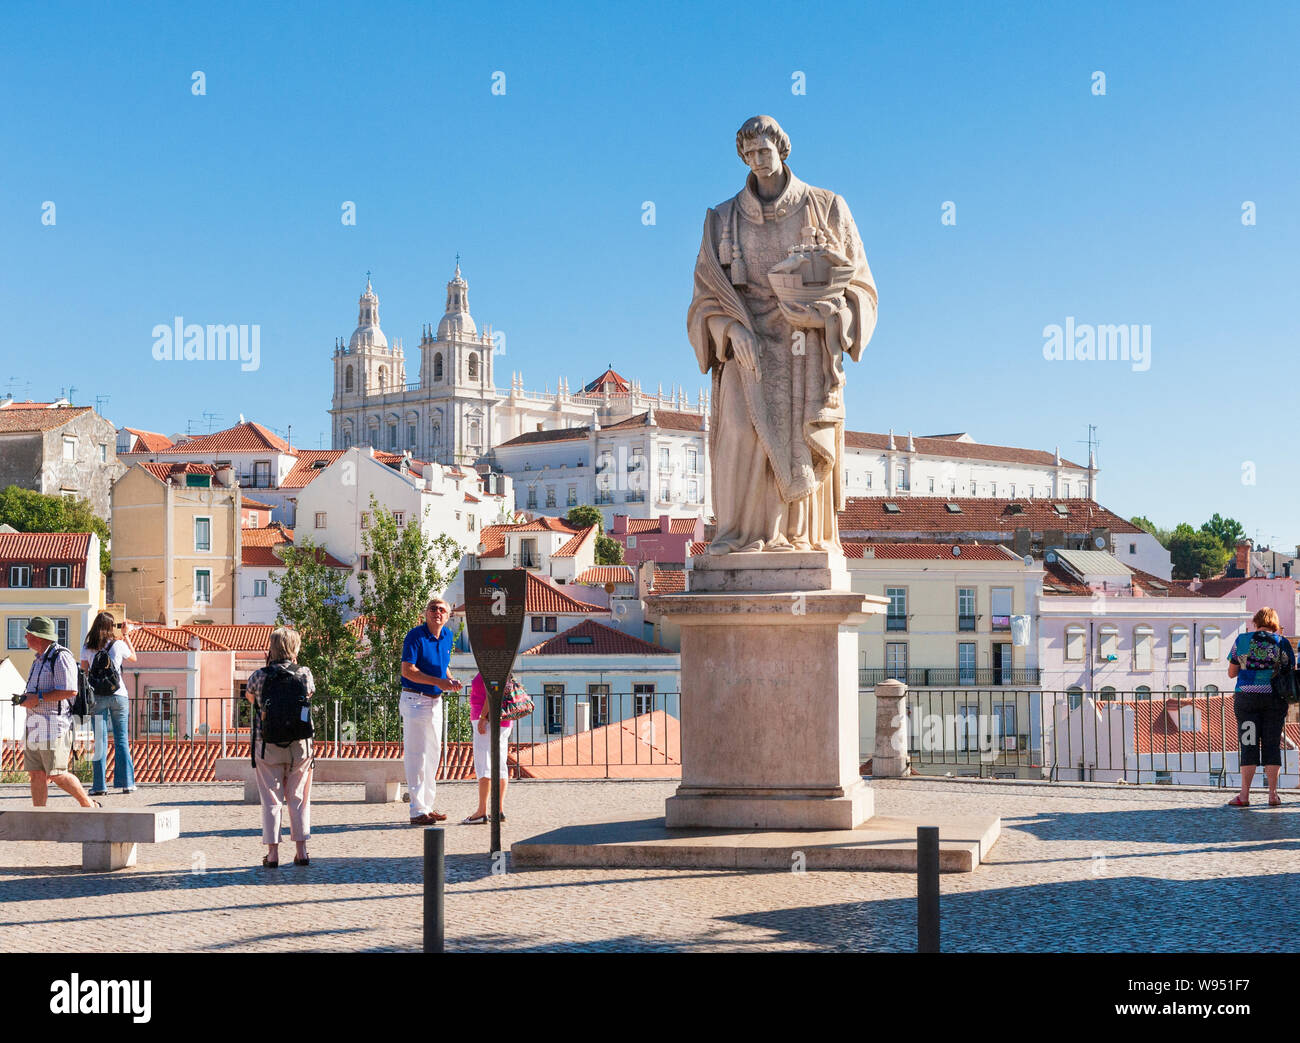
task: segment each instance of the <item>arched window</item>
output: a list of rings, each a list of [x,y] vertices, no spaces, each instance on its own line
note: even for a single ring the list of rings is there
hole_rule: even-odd
[[[473,381],[478,379],[479,361],[477,353],[471,353],[469,356],[467,370],[469,380]]]
[[[475,446],[481,445],[481,425],[479,420],[475,419],[469,422],[469,426],[468,441],[470,445]]]
[[[1114,701],[1116,696],[1116,689],[1112,686],[1103,686],[1100,691],[1099,696],[1100,701]]]
[[[352,366],[348,365],[345,370],[345,391],[351,393],[354,389],[354,375]]]
[[[443,360],[440,352],[435,354],[433,364],[433,381],[441,381],[443,378]]]
[[[1144,685],[1139,685],[1135,690],[1136,699],[1145,701],[1149,701],[1151,698],[1151,687]]]
[[[1177,698],[1181,698],[1187,694],[1187,688],[1182,685],[1173,685],[1170,692]]]
[[[1205,685],[1204,691],[1206,696],[1212,697],[1220,694],[1220,689],[1216,686],[1212,684]]]
[[[1083,693],[1081,688],[1077,686],[1072,686],[1067,689],[1068,703],[1070,710],[1081,708]]]

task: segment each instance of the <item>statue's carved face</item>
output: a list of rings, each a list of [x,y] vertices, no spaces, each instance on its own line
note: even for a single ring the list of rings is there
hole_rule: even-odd
[[[764,137],[747,139],[742,144],[743,159],[757,177],[771,177],[780,172],[782,168],[782,162],[778,148],[770,138]]]

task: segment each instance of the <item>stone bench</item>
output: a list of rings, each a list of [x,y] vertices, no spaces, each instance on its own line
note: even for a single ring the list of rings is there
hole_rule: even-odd
[[[0,841],[31,841],[82,843],[82,867],[86,870],[114,870],[136,865],[137,845],[141,843],[158,843],[179,838],[180,831],[179,809],[161,809],[53,808],[48,807],[0,811]]]
[[[313,780],[320,783],[365,783],[365,803],[390,803],[399,801],[405,780],[404,764],[402,760],[379,758],[318,758],[314,759]],[[248,758],[219,758],[216,762],[215,775],[216,781],[242,781],[244,785],[244,803],[257,804],[260,799],[253,768]]]

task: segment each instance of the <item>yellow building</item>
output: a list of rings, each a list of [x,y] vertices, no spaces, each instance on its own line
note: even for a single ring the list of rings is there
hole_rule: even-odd
[[[1030,617],[1042,587],[1043,563],[1025,560],[998,544],[906,543],[845,543],[852,591],[889,599],[887,614],[867,617],[859,632],[861,738],[864,756],[870,756],[875,734],[874,685],[891,678],[905,682],[911,691],[931,690],[946,692],[1034,688],[1040,683],[1035,632],[1030,618],[1021,622],[1023,645],[1013,642],[1013,616]]]
[[[25,679],[34,657],[26,645],[26,628],[31,617],[44,616],[54,620],[60,642],[78,654],[93,617],[104,607],[104,585],[99,563],[100,541],[94,533],[19,533],[0,533],[0,615],[4,619],[6,654]]]
[[[230,624],[235,623],[236,565],[241,556],[240,491],[231,469],[193,463],[136,463],[113,486],[113,593],[131,619],[177,626],[199,623]]]

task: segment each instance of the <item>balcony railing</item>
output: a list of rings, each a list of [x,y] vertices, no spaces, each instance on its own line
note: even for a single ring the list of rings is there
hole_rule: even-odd
[[[970,631],[972,632],[976,630],[976,621],[977,617],[974,615],[959,615],[958,620],[958,631]]]
[[[886,615],[886,630],[892,632],[907,631],[907,616],[903,614],[893,614],[891,613]]]
[[[863,668],[859,670],[859,685],[865,688],[884,681],[894,679],[902,681],[912,688],[954,688],[966,686],[973,687],[1037,686],[1040,682],[1040,668],[980,668],[944,667],[940,668],[908,668],[893,670],[886,668]]]

